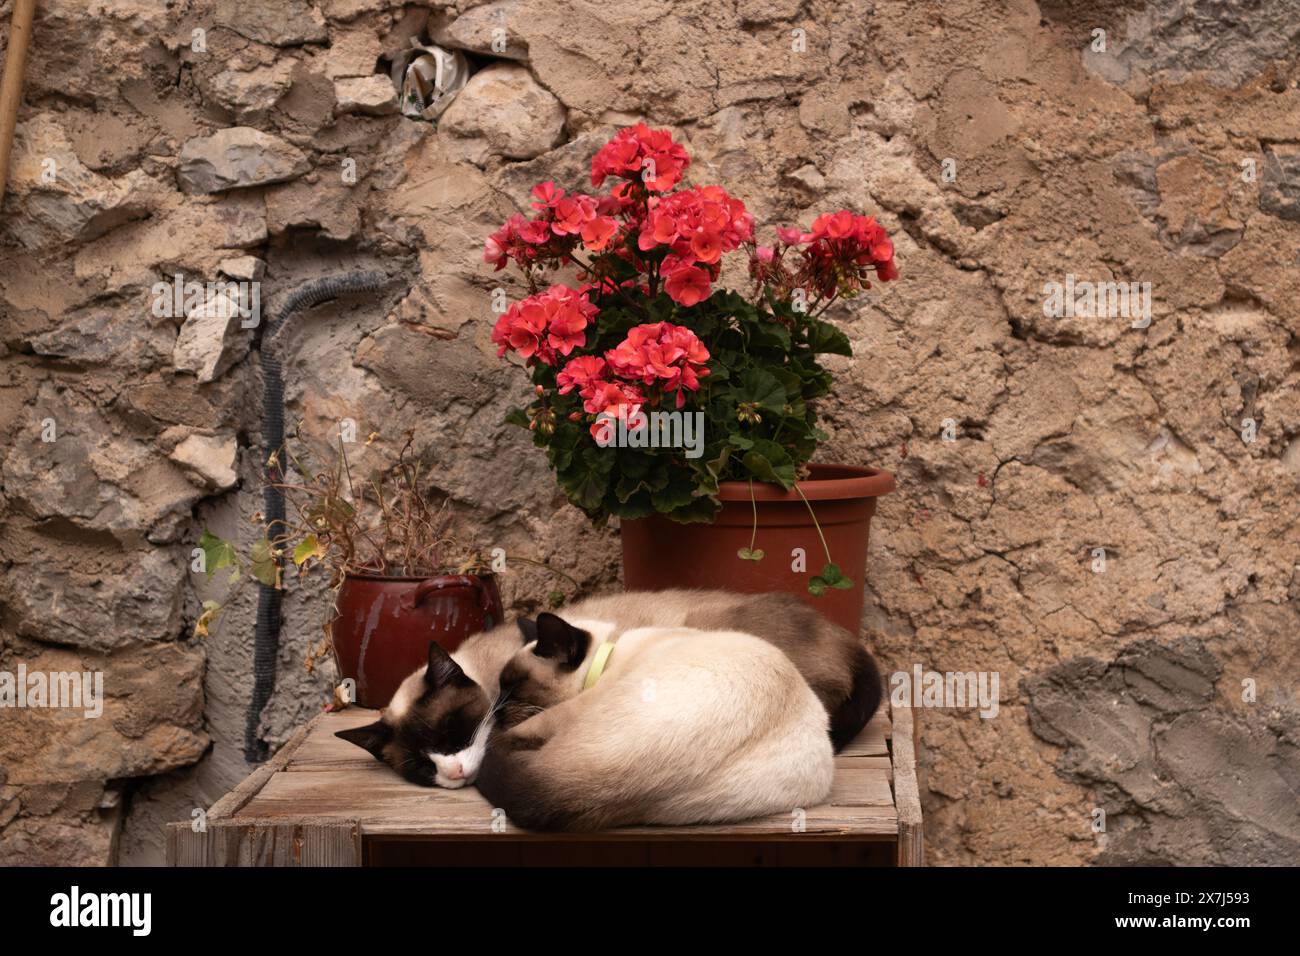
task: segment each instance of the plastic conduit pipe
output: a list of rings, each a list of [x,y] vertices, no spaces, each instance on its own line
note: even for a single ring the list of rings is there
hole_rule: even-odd
[[[359,271],[309,281],[295,289],[286,299],[264,332],[260,352],[263,375],[263,464],[264,472],[263,507],[269,538],[285,530],[285,508],[283,492],[278,486],[284,478],[280,454],[284,444],[284,404],[282,366],[277,333],[300,311],[346,294],[380,290],[389,279],[383,272]],[[254,685],[245,728],[244,754],[246,762],[255,763],[267,759],[267,747],[258,734],[261,713],[274,691],[281,620],[281,589],[259,583],[253,664]]]

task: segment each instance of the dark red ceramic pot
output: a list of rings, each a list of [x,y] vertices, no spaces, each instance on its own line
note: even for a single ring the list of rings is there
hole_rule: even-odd
[[[339,591],[336,616],[332,623],[332,638],[342,678],[355,680],[357,701],[362,707],[380,708],[386,706],[403,679],[427,662],[428,646],[432,640],[451,653],[469,636],[499,625],[504,615],[494,575],[446,575],[429,577],[348,575]]]
[[[869,533],[877,498],[895,489],[891,472],[855,466],[812,464],[809,478],[798,485],[815,512],[831,555],[854,586],[846,590],[829,590],[820,598],[808,592],[808,581],[820,572],[826,556],[805,502],[794,491],[786,492],[778,486],[755,482],[753,505],[748,482],[724,482],[720,487],[721,509],[713,523],[679,523],[660,516],[621,521],[624,581],[628,590],[659,590],[678,587],[717,588],[747,593],[786,592],[796,595],[837,623],[856,633],[863,608]],[[758,530],[754,547],[766,553],[760,562],[739,559],[737,552],[749,545],[756,504]],[[802,549],[806,567],[799,571],[793,549]]]

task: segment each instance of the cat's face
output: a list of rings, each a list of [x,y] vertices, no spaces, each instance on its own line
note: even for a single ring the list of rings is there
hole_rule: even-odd
[[[542,711],[574,696],[581,691],[580,666],[590,652],[593,642],[592,633],[553,614],[543,613],[534,621],[520,621],[520,627],[524,634],[525,646],[510,659],[503,668],[500,676],[501,702],[495,721],[497,729],[507,730]]]
[[[338,737],[362,747],[410,781],[424,786],[461,787],[473,782],[482,761],[491,727],[491,704],[487,694],[437,643],[430,644],[427,668],[407,677],[376,723],[335,733]]]

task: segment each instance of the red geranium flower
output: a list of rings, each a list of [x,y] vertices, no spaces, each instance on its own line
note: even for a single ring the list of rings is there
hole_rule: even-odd
[[[498,357],[511,350],[530,360],[535,358],[548,366],[555,364],[556,353],[566,356],[586,342],[585,329],[599,311],[583,292],[558,284],[542,292],[515,303],[499,319],[492,334],[492,341],[498,345]]]
[[[607,372],[607,364],[601,356],[588,355],[571,358],[556,377],[559,394],[568,394],[576,388],[582,396],[587,397],[597,382],[604,380]]]
[[[653,130],[642,123],[620,130],[612,140],[599,150],[592,160],[592,186],[600,187],[608,176],[641,181],[652,191],[663,192],[674,188],[680,181],[690,161],[685,149],[673,140],[668,130]]]
[[[706,364],[709,358],[709,351],[692,331],[684,327],[665,322],[633,326],[623,343],[605,355],[608,365],[619,377],[640,382],[646,385],[658,384],[665,393],[677,393],[676,406],[681,408],[686,398],[681,390],[696,391],[699,387],[699,378],[709,374]]]
[[[668,275],[664,289],[677,304],[689,307],[698,304],[710,295],[710,275],[704,270],[694,266],[682,266]]]

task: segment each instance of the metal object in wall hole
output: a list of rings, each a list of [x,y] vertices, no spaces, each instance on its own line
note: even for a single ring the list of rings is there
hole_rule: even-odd
[[[461,51],[449,51],[435,45],[421,45],[412,37],[412,48],[397,55],[393,61],[390,75],[395,87],[400,91],[400,103],[403,116],[435,121],[447,108],[467,83],[470,73],[469,63]]]

